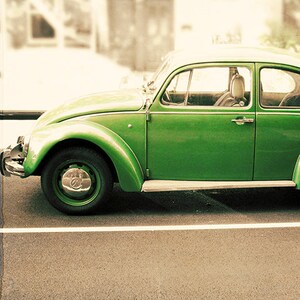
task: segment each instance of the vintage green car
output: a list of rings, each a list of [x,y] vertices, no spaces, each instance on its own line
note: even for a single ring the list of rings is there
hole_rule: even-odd
[[[219,47],[186,52],[180,51],[169,54],[151,80],[141,88],[91,95],[62,105],[43,114],[39,119],[30,137],[19,137],[16,147],[9,147],[1,152],[1,173],[6,176],[12,174],[21,176],[40,175],[43,190],[50,203],[58,209],[68,214],[89,213],[99,208],[111,193],[114,182],[118,182],[124,191],[147,192],[233,188],[272,187],[292,187],[300,190],[300,57],[276,50],[254,49],[239,47]]]

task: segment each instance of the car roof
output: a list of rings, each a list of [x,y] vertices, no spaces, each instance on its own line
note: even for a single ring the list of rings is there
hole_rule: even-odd
[[[170,60],[172,65],[175,67],[197,63],[222,62],[250,62],[271,63],[275,63],[295,66],[300,68],[300,55],[289,51],[277,48],[254,47],[236,46],[212,46],[214,47],[200,48],[189,50],[179,50],[169,53],[166,58]]]

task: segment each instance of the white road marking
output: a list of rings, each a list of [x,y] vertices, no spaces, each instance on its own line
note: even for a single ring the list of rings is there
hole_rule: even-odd
[[[300,228],[300,222],[287,222],[283,223],[270,223],[228,224],[186,225],[173,225],[151,226],[121,226],[87,227],[56,227],[34,228],[0,228],[0,234],[4,234],[43,233],[82,233],[105,232],[138,232],[171,231],[186,231],[219,230],[249,229],[261,229],[284,228]]]

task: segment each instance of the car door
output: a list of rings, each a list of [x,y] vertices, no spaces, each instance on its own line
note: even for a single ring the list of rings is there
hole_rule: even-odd
[[[300,152],[300,70],[287,66],[271,64],[257,64],[257,84],[260,85],[260,90],[257,107],[257,122],[254,179],[259,180],[292,180],[293,173]]]
[[[187,66],[176,71],[167,79],[151,108],[147,124],[147,166],[149,179],[172,180],[252,180],[253,174],[255,119],[255,110],[253,98],[253,64],[224,64],[211,64]],[[232,96],[232,80],[234,76],[244,80],[243,86],[241,79]]]

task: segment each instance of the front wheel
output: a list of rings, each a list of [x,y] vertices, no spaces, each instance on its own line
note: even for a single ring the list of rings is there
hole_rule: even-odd
[[[68,148],[56,153],[54,157],[48,162],[42,173],[41,180],[42,188],[47,199],[54,207],[63,212],[69,214],[85,214],[90,213],[98,209],[108,197],[112,189],[112,176],[110,170],[105,161],[99,153],[91,149],[80,147]]]

